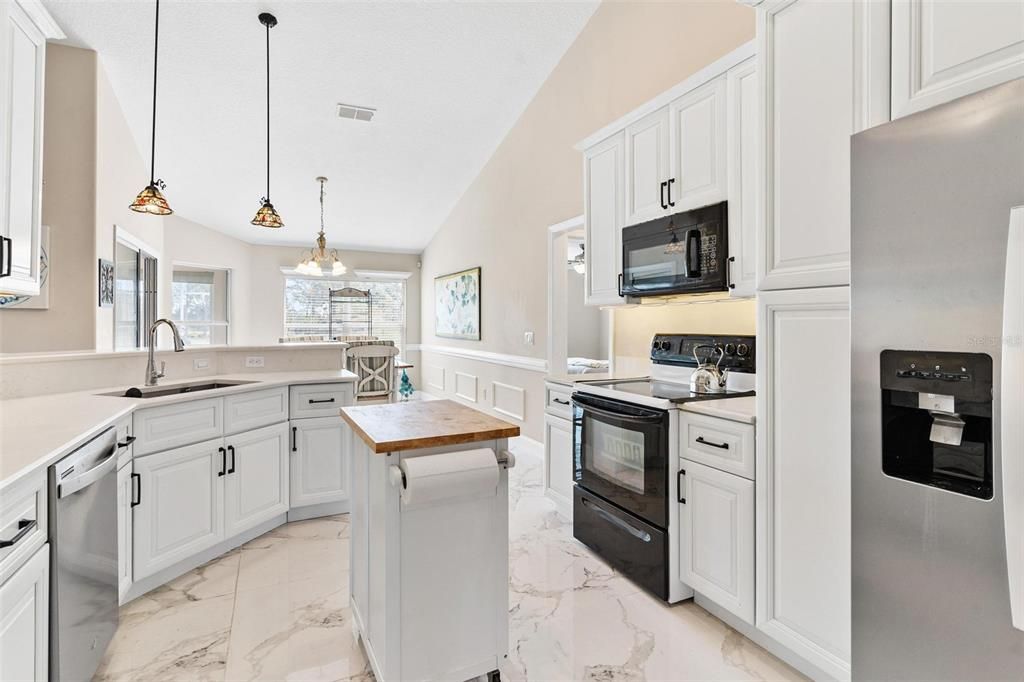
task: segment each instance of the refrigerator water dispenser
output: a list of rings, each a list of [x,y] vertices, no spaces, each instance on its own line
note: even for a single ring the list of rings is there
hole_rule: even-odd
[[[884,473],[890,476],[981,499],[991,499],[993,494],[992,433],[992,360],[988,354],[923,351],[885,350],[881,354],[882,430],[882,466]]]

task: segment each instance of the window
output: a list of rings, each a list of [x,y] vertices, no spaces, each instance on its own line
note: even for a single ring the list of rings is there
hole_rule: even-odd
[[[285,308],[285,322],[284,337],[328,336],[330,327],[329,308],[329,290],[350,287],[370,291],[372,304],[372,335],[384,340],[392,340],[399,349],[404,347],[405,333],[405,302],[406,288],[405,281],[371,281],[307,278],[287,276],[285,280],[284,304]],[[359,322],[341,323],[341,332],[338,331],[339,321],[335,320],[335,336],[354,334],[365,334],[365,325]],[[359,319],[353,314],[344,317]]]
[[[179,329],[180,334],[187,345],[222,345],[228,343],[228,316],[229,274],[228,270],[175,265],[172,275],[172,306],[171,317]]]
[[[138,246],[118,238],[115,243],[114,350],[126,350],[146,347],[147,339],[146,331],[157,318],[157,259]]]

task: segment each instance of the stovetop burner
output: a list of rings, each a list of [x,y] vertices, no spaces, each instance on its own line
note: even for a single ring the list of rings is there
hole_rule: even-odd
[[[728,390],[723,393],[700,393],[691,391],[689,385],[651,379],[639,380],[631,379],[629,380],[615,380],[591,382],[586,382],[592,386],[603,386],[614,390],[656,399],[667,400],[673,403],[681,403],[694,401],[741,397],[756,395],[753,390],[746,391]]]

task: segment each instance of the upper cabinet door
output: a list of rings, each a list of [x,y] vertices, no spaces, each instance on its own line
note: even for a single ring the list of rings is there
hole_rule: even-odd
[[[758,240],[759,289],[784,289],[848,284],[849,280],[850,239],[850,135],[889,119],[889,2],[787,0],[766,2],[758,7],[758,53],[761,67],[762,113],[764,130],[761,168],[764,193],[761,236]]]
[[[621,271],[621,232],[623,224],[623,181],[625,134],[621,132],[587,150],[584,154],[584,180],[586,285],[585,302],[589,305],[617,305],[625,300],[619,296],[618,282]]]
[[[892,7],[892,102],[893,118],[904,116],[998,84],[1024,76],[1024,3],[1007,0],[959,2],[932,0],[894,0]]]
[[[671,161],[671,169],[668,186],[669,214],[716,203],[726,199],[727,191],[726,160],[726,78],[720,77],[679,98],[669,106]]]
[[[727,81],[728,221],[730,264],[730,295],[736,297],[750,297],[755,295],[756,287],[757,238],[758,230],[758,193],[760,189],[758,177],[760,119],[758,101],[758,70],[756,58],[752,58],[727,72]]]
[[[0,191],[0,237],[4,237],[0,255],[0,291],[28,295],[39,294],[40,269],[43,104],[46,36],[18,2],[4,2],[2,29],[4,33],[0,98],[0,120],[2,124],[0,146],[4,151],[0,173],[4,179]]]
[[[626,212],[625,225],[637,224],[672,212],[667,198],[669,160],[668,123],[669,119],[668,108],[663,108],[629,125],[625,132],[626,146]]]

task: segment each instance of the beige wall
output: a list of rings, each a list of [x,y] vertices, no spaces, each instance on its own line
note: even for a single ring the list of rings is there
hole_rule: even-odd
[[[21,352],[90,349],[94,344],[94,312],[97,308],[97,265],[94,240],[96,141],[96,53],[52,44],[47,50],[44,128],[42,222],[50,227],[49,310],[0,309],[0,352]]]
[[[754,37],[754,11],[731,0],[707,2],[608,2],[600,7],[455,207],[423,254],[423,342],[543,359],[546,346],[546,227],[582,213],[582,160],[572,145]],[[432,280],[437,275],[476,266],[482,266],[482,341],[474,342],[435,338],[433,334]],[[541,439],[543,407],[534,372],[517,370],[511,382],[528,389],[525,434]],[[490,363],[471,361],[483,387],[492,385],[495,370]],[[425,352],[424,365],[453,366],[451,358]],[[535,345],[524,345],[523,332],[535,331]]]

